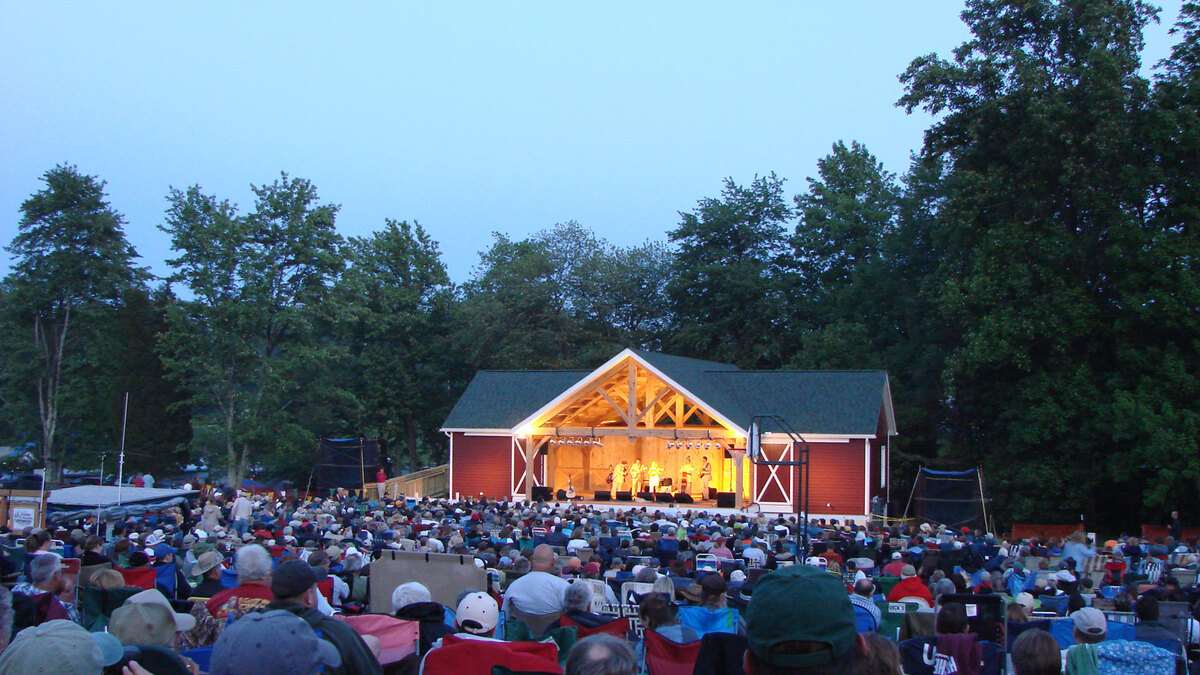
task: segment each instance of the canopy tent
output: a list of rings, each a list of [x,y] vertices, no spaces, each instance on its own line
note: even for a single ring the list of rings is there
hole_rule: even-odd
[[[76,519],[99,515],[102,520],[115,520],[154,513],[185,502],[187,497],[196,494],[196,490],[85,485],[58,489],[51,491],[47,500],[47,522],[52,525]]]

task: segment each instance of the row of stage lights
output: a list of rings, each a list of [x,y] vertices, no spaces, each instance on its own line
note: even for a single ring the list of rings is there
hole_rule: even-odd
[[[598,438],[592,437],[568,437],[562,438],[556,437],[549,440],[550,445],[569,445],[592,446],[602,446],[603,444]]]
[[[723,444],[719,442],[681,441],[668,441],[665,446],[669,449],[694,449],[698,450],[702,449],[709,450],[715,448],[719,450],[723,449]]]

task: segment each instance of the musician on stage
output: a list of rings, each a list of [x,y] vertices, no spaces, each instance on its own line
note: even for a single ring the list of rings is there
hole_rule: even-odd
[[[702,491],[701,496],[702,499],[708,499],[709,487],[712,475],[712,468],[707,456],[702,456],[702,465],[699,474],[699,478]]]
[[[658,493],[662,473],[662,469],[659,465],[656,460],[653,460],[647,472],[649,478],[650,492],[654,493]]]
[[[681,493],[688,494],[691,486],[691,480],[694,469],[691,457],[687,456],[681,468],[681,477],[679,490]]]
[[[645,468],[642,464],[640,458],[637,458],[631,467],[629,472],[631,481],[631,491],[635,494],[641,491],[642,479],[644,478]]]
[[[626,485],[626,481],[630,471],[630,467],[625,460],[621,460],[612,470],[613,482],[613,487],[614,497],[616,492],[624,491]]]

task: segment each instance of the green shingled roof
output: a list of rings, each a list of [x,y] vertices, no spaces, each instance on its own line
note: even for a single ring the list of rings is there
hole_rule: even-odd
[[[745,429],[754,415],[777,415],[784,418],[800,433],[843,435],[874,435],[882,409],[890,404],[886,371],[741,371],[733,365],[638,350],[630,351],[719,414]],[[442,425],[444,429],[510,429],[595,371],[582,370],[532,370],[528,371],[479,371]],[[775,431],[773,427],[764,424],[764,430]]]

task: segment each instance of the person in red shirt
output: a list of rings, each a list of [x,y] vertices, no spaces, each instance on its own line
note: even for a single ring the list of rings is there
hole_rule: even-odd
[[[905,565],[902,552],[898,551],[892,553],[892,560],[882,568],[881,573],[884,576],[891,576],[896,577],[900,576]]]
[[[235,566],[238,574],[239,586],[217,593],[205,603],[210,613],[219,624],[223,624],[230,618],[239,618],[243,615],[267,605],[275,599],[269,584],[272,567],[270,554],[261,545],[251,544],[242,547],[237,553]]]
[[[906,597],[918,597],[924,599],[931,607],[934,603],[929,589],[916,574],[915,568],[911,565],[904,565],[901,572],[901,581],[894,586],[887,596],[888,602],[897,602]]]

